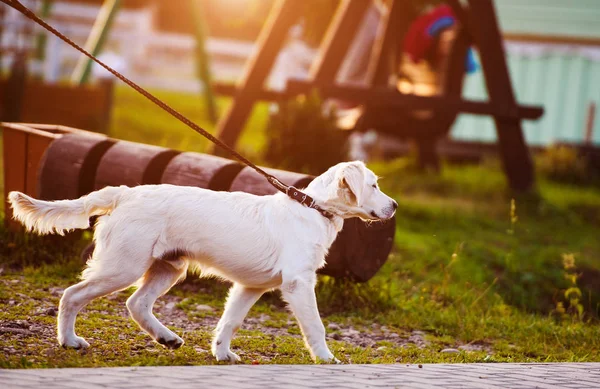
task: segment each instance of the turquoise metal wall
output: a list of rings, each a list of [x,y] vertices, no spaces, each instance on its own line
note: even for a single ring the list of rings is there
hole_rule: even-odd
[[[597,110],[592,142],[600,146],[600,46],[587,47],[567,45],[531,44],[532,50],[508,50],[508,61],[513,87],[520,103],[542,104],[547,109],[542,119],[536,122],[523,122],[527,142],[532,145],[547,145],[556,141],[583,142],[587,112],[590,101],[596,103]],[[600,39],[600,0],[495,0],[499,22],[504,33]],[[461,115],[455,124],[452,133],[453,139],[487,141],[492,142],[496,140],[495,128],[491,119],[467,115]],[[463,96],[484,101],[487,97],[482,72],[467,76]],[[509,42],[508,46],[514,45],[519,43]]]
[[[515,33],[540,35],[600,38],[600,0],[494,0],[502,30],[506,33]]]
[[[591,102],[596,102],[597,111],[593,134],[593,143],[600,146],[600,62],[583,56],[556,53],[533,57],[516,54],[508,54],[508,62],[513,86],[519,103],[540,104],[545,107],[545,115],[538,121],[524,121],[524,129],[527,142],[532,145],[547,145],[557,141],[583,142],[585,135],[585,129],[588,107]],[[467,115],[461,115],[455,123],[452,132],[453,139],[492,142],[496,140],[495,127],[492,120],[486,117]],[[466,78],[463,97],[479,100],[487,100],[487,94],[482,73],[480,71]]]

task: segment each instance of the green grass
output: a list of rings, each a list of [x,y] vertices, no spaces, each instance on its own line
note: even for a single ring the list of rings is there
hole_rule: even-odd
[[[129,88],[117,87],[115,91],[114,103],[109,135],[115,138],[138,142],[153,144],[185,151],[205,152],[209,145],[209,141],[186,126]],[[260,153],[266,141],[266,136],[264,129],[267,118],[268,104],[261,103],[256,105],[250,118],[236,146],[244,155],[255,159],[260,157]],[[214,132],[214,125],[207,119],[203,110],[202,97],[198,95],[156,91],[156,95],[165,102],[209,132]],[[218,97],[217,102],[218,111],[224,113],[231,102],[230,98]]]
[[[328,339],[334,353],[344,362],[365,363],[600,361],[599,319],[600,311],[600,188],[559,184],[539,177],[537,194],[514,196],[507,191],[504,177],[496,161],[488,161],[479,166],[444,166],[440,176],[417,172],[408,158],[385,163],[375,163],[370,166],[381,178],[381,188],[399,202],[394,250],[380,272],[367,284],[355,284],[322,276],[317,289],[320,309],[325,323],[337,323],[344,329],[353,328],[372,338],[382,325],[403,342],[394,342],[390,336],[370,346]],[[159,310],[162,320],[183,336],[187,343],[179,350],[169,351],[155,344],[127,316],[123,306],[130,291],[94,301],[79,318],[76,330],[90,341],[92,348],[82,352],[61,349],[54,343],[54,318],[42,312],[57,305],[59,296],[52,289],[73,284],[82,266],[78,255],[85,241],[48,240],[1,231],[0,241],[0,328],[26,321],[36,335],[0,334],[0,367],[38,367],[215,364],[209,353],[211,327],[222,311],[227,286],[212,280],[190,281],[173,289],[165,298],[177,301],[178,320],[170,311]],[[250,319],[267,318],[238,334],[231,347],[248,363],[311,363],[296,326],[275,293],[264,296],[250,313]],[[190,150],[205,150],[206,141],[161,115],[127,91],[118,88],[111,134],[121,138]],[[264,145],[265,106],[258,108],[251,126],[240,143],[240,149],[254,158]],[[202,114],[196,113],[199,97],[163,94],[175,106],[202,124]],[[566,274],[577,273],[576,287],[581,291],[581,299],[569,302],[564,291],[573,286]],[[413,330],[423,331],[428,344],[421,348],[408,342]],[[449,354],[440,352],[443,348],[470,345],[479,350]],[[577,269],[564,269],[563,254],[574,254]],[[212,305],[215,311],[196,311],[197,304]],[[563,314],[557,311],[560,302],[568,309]],[[581,317],[576,311],[579,305],[584,312]],[[511,222],[511,199],[515,204]]]
[[[600,361],[600,339],[598,335],[599,268],[598,264],[600,220],[592,215],[600,204],[600,190],[590,188],[584,189],[539,181],[539,195],[516,200],[517,222],[511,225],[509,214],[511,196],[505,192],[502,175],[495,164],[473,167],[445,167],[440,177],[413,172],[402,160],[387,164],[376,164],[371,167],[383,177],[381,187],[400,201],[394,252],[377,276],[366,284],[353,284],[322,276],[318,290],[319,304],[324,320],[370,333],[374,324],[384,325],[404,339],[414,330],[425,331],[429,345],[424,348],[381,341],[373,347],[363,347],[339,341],[329,341],[336,355],[348,363],[392,363],[519,361]],[[184,336],[186,343],[181,350],[169,351],[152,343],[124,313],[123,304],[130,291],[93,302],[78,321],[78,332],[90,340],[93,347],[85,353],[59,349],[50,335],[44,343],[33,336],[17,338],[6,334],[0,336],[0,347],[13,347],[22,353],[0,357],[0,367],[41,367],[188,364],[214,364],[209,352],[211,327],[201,323],[216,320],[222,309],[227,287],[215,281],[201,280],[177,287],[169,294],[181,299],[177,306],[198,329],[173,328]],[[13,323],[21,320],[53,330],[55,318],[31,313],[57,304],[58,296],[48,293],[51,287],[65,287],[74,282],[81,267],[78,254],[84,242],[45,243],[41,238],[3,233],[1,262],[5,272],[0,277],[0,324]],[[251,317],[268,316],[268,320],[251,330],[242,331],[233,343],[246,363],[310,363],[295,325],[289,325],[290,317],[275,295],[267,295],[251,311]],[[565,300],[562,292],[569,287],[562,262],[562,253],[575,253],[585,315],[582,319],[568,313],[562,318],[553,312],[557,302]],[[466,344],[485,346],[483,351],[463,351],[459,354],[440,353],[441,349]],[[195,304],[209,304],[217,309],[213,312],[195,312]],[[276,335],[262,333],[261,328],[280,329]],[[163,313],[163,320],[168,322],[169,315]],[[40,260],[48,264],[33,265]]]

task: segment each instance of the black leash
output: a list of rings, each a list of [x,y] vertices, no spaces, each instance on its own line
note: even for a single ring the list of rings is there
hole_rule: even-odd
[[[264,177],[272,185],[278,190],[286,194],[297,202],[314,209],[321,213],[325,217],[329,219],[334,215],[315,204],[314,199],[292,186],[289,186],[283,183],[274,176],[269,174],[257,166],[214,136],[168,105],[141,87],[98,59],[41,19],[35,13],[25,6],[18,0],[0,0],[3,3],[15,9],[47,30],[83,54],[97,63],[116,77],[128,85],[167,112],[201,135],[205,137],[228,152],[240,161],[253,169]]]

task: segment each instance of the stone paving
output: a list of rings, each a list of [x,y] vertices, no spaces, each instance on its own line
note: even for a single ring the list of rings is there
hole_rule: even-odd
[[[268,365],[144,367],[11,370],[0,370],[0,388],[54,389],[59,388],[93,389],[100,388],[147,389],[168,387],[175,389],[198,388],[248,389],[315,388],[346,388],[350,389],[375,388],[534,388],[566,388],[571,389],[600,388],[600,363],[554,363],[550,364],[438,364],[410,365],[401,364],[391,365]]]

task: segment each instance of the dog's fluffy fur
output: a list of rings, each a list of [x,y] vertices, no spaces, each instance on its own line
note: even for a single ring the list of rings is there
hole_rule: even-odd
[[[9,198],[15,217],[29,229],[40,234],[57,233],[89,227],[89,217],[99,216],[95,232],[96,248],[83,273],[81,282],[66,289],[60,303],[58,318],[58,341],[63,347],[81,348],[90,346],[83,338],[76,336],[74,329],[77,312],[93,299],[137,284],[139,288],[126,302],[133,319],[158,342],[170,348],[178,348],[184,340],[159,322],[152,312],[154,302],[187,274],[188,267],[195,267],[204,275],[215,275],[233,282],[222,317],[216,328],[212,346],[213,355],[219,360],[238,361],[239,357],[230,350],[230,341],[251,307],[265,291],[279,288],[299,322],[306,344],[314,360],[337,361],[326,345],[324,327],[320,319],[314,292],[317,270],[325,264],[325,256],[346,218],[357,217],[367,220],[391,219],[397,206],[396,202],[381,192],[377,185],[377,177],[359,161],[336,165],[314,180],[304,191],[335,216],[328,220],[318,212],[298,203],[281,193],[262,197],[240,192],[216,192],[198,188],[167,185],[153,185],[133,187],[108,187],[77,199],[50,202],[37,200],[18,192],[10,192]]]

